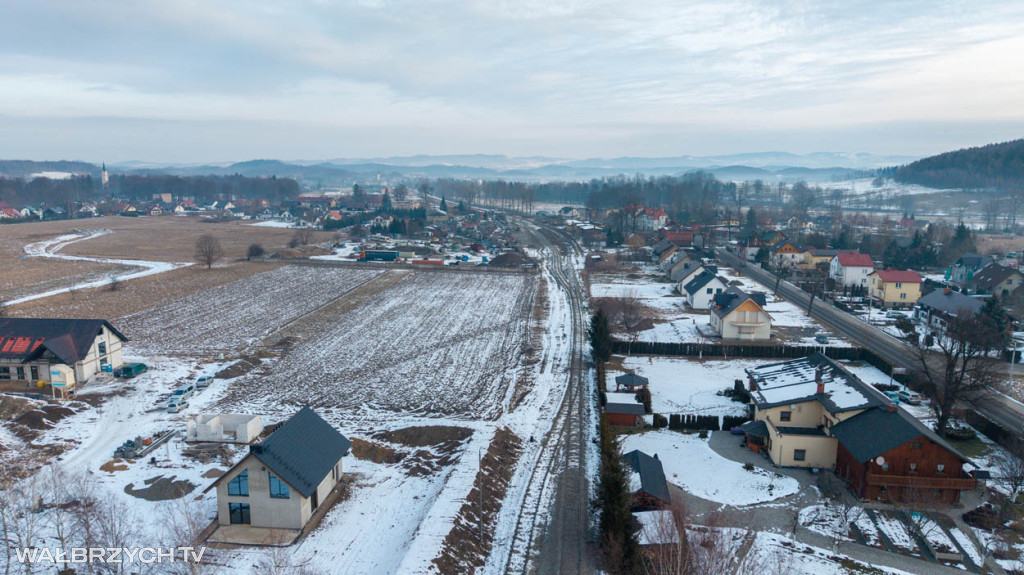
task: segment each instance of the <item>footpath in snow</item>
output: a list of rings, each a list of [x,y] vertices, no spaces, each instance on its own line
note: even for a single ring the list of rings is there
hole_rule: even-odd
[[[69,292],[73,289],[89,289],[110,284],[116,277],[116,281],[125,281],[166,272],[191,265],[191,263],[160,262],[79,256],[58,253],[66,246],[84,240],[99,237],[113,232],[107,229],[84,230],[71,234],[64,235],[51,239],[26,245],[23,249],[27,257],[42,257],[75,261],[83,261],[128,266],[142,269],[110,278],[106,278],[70,287],[60,288],[15,299],[2,303],[6,305],[13,305]]]

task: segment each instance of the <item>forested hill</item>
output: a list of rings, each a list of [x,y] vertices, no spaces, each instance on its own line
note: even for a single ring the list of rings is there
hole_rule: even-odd
[[[887,175],[900,182],[942,189],[952,188],[971,189],[989,188],[1005,190],[1024,189],[1024,139],[1019,139],[1014,141],[958,150],[924,158],[900,167],[887,169],[883,175]]]

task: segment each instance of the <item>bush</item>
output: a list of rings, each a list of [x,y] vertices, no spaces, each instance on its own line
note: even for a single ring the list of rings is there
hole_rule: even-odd
[[[257,243],[253,243],[248,247],[247,254],[247,259],[250,260],[254,258],[259,258],[265,256],[265,250],[261,245]]]
[[[701,429],[699,432],[698,437],[701,439],[707,439],[708,437],[708,431],[705,429]]]
[[[880,391],[885,392],[892,392],[900,390],[900,385],[892,384],[877,383],[872,386]]]
[[[755,467],[754,464],[748,462],[743,464],[743,469],[749,471],[754,471]]]
[[[978,436],[974,429],[966,426],[962,426],[958,427],[951,427],[946,430],[946,437],[949,439],[966,441],[975,439]]]
[[[654,428],[658,429],[660,428],[664,428],[668,426],[668,419],[664,416],[660,414],[654,414],[653,419],[653,424]]]

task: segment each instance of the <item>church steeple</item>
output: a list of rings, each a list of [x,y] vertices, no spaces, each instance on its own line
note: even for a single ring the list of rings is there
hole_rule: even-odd
[[[107,170],[105,166],[105,162],[102,163],[101,180],[101,185],[106,188],[109,184],[109,175]]]

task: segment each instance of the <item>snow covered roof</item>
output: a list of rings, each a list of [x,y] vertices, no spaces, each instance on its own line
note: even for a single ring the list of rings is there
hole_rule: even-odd
[[[670,510],[656,510],[652,511],[634,512],[633,515],[640,527],[637,535],[640,546],[675,544],[679,542],[679,534],[674,519]]]
[[[885,404],[881,394],[829,358],[819,352],[803,358],[748,369],[747,373],[756,388],[750,395],[759,409],[782,405],[817,400],[832,413],[862,409]],[[817,391],[819,374],[825,388],[824,394],[819,395]]]

